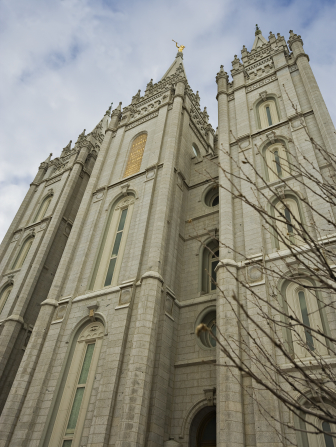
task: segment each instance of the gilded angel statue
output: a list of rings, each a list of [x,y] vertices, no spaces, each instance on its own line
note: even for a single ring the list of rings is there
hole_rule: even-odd
[[[173,40],[172,41],[176,43],[176,47],[178,48],[178,52],[183,52],[183,51],[185,47],[184,45],[179,46],[177,42]]]

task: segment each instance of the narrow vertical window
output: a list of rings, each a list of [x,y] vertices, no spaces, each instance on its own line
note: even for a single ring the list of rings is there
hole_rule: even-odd
[[[268,106],[266,106],[266,110],[267,118],[269,126],[273,125],[272,124],[272,121],[270,107]]]
[[[79,379],[77,385],[73,402],[65,433],[65,438],[63,443],[63,447],[71,444],[73,439],[68,439],[73,437],[76,427],[80,410],[82,403],[89,372],[93,354],[95,346],[95,342],[87,345],[86,351]]]
[[[212,290],[216,290],[217,285],[216,284],[216,268],[218,264],[219,260],[218,259],[219,255],[219,251],[217,251],[212,255],[211,260],[211,280],[210,289]]]
[[[288,208],[286,207],[284,210],[286,221],[287,228],[288,234],[290,241],[291,244],[294,244],[294,230],[292,224],[291,214]]]
[[[1,313],[5,305],[10,294],[12,290],[13,286],[14,285],[10,284],[3,288],[0,294],[0,313]]]
[[[310,328],[310,322],[308,314],[307,305],[304,292],[303,291],[299,291],[298,296],[299,296],[299,300],[301,312],[303,324],[306,326],[305,329],[305,336],[307,344],[310,350],[314,350],[314,346],[313,339]]]
[[[331,433],[331,428],[329,423],[324,421],[322,424],[322,428],[325,433],[323,434],[326,447],[334,447],[334,444],[333,437],[327,433]]]
[[[126,219],[128,209],[124,209],[121,214],[117,231],[113,246],[113,248],[111,256],[109,263],[107,274],[105,280],[104,286],[107,286],[111,284],[115,267],[120,246]]]
[[[21,268],[27,256],[33,242],[34,238],[34,236],[31,237],[26,239],[21,248],[13,264],[12,269],[16,269]]]
[[[94,380],[104,333],[104,327],[100,322],[96,321],[86,326],[75,341],[75,345],[70,365],[65,370],[65,381],[59,406],[55,411],[53,427],[50,433],[49,447],[79,447],[81,444],[82,433],[90,400]]]
[[[140,171],[141,164],[147,138],[147,134],[142,134],[136,138],[133,142],[130,152],[126,168],[124,174],[123,178],[127,177],[136,173]]]
[[[280,178],[282,175],[282,171],[280,161],[279,155],[278,151],[274,151],[274,156],[276,168],[277,173],[279,176]]]
[[[129,228],[135,200],[134,196],[129,195],[117,202],[111,209],[108,217],[99,252],[89,287],[90,290],[98,290],[102,288],[117,284],[119,274],[127,239],[127,236]]]
[[[45,215],[47,211],[49,206],[52,199],[52,195],[50,195],[44,199],[41,204],[34,218],[33,222],[37,222],[41,220]]]

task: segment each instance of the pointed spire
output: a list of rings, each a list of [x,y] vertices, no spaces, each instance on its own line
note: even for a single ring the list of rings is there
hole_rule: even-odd
[[[139,101],[141,97],[141,90],[139,89],[137,93],[132,97],[132,104],[136,104],[138,101],[139,103]]]
[[[71,149],[72,140],[70,140],[68,144],[63,148],[63,151],[70,151]]]
[[[120,115],[121,113],[121,108],[122,102],[119,102],[118,106],[112,111],[112,116],[115,115]]]
[[[114,102],[112,102],[105,114],[105,115],[110,116],[113,103]]]
[[[264,38],[260,29],[258,25],[256,25],[255,38],[251,51],[256,50],[263,45],[268,43],[266,39]]]
[[[53,154],[51,153],[50,153],[46,160],[45,159],[44,163],[49,163],[51,160],[51,158]]]

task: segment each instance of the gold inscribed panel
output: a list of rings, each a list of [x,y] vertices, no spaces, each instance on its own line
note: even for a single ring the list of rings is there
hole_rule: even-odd
[[[142,159],[147,138],[147,134],[142,134],[135,139],[132,145],[123,178],[139,172],[141,165]]]

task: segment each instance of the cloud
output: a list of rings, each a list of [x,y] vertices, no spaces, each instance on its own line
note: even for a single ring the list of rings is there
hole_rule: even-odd
[[[253,44],[255,23],[259,24],[266,38],[270,30],[281,33],[287,40],[289,28],[301,34],[315,74],[333,119],[336,115],[335,85],[336,65],[333,47],[336,11],[335,1],[273,0],[210,0],[206,2],[198,0],[146,0],[138,1],[78,0],[44,1],[4,0],[0,5],[0,49],[2,56],[0,72],[0,148],[2,155],[0,169],[0,191],[2,202],[0,209],[0,239],[4,235],[40,165],[50,152],[57,156],[70,139],[75,140],[84,127],[89,131],[100,120],[111,101],[127,105],[139,88],[143,90],[150,79],[159,80],[174,59],[176,52],[172,38],[186,45],[184,60],[189,83],[194,91],[199,90],[202,106],[207,106],[211,123],[217,125],[217,112],[215,76],[221,64],[229,71],[234,54],[239,54],[244,43],[249,50]]]

